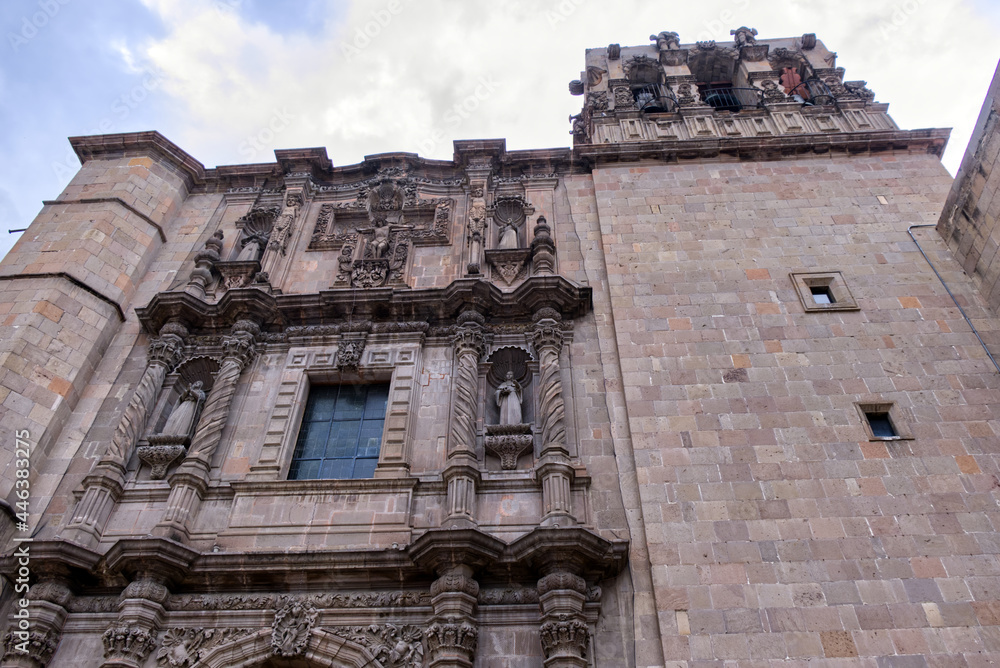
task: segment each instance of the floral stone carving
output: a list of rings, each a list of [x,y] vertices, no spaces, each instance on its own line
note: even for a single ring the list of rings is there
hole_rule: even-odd
[[[158,666],[165,668],[190,668],[196,665],[207,652],[219,645],[254,633],[255,629],[234,629],[174,628],[167,631],[162,641],[161,647],[157,653],[156,658]]]
[[[102,638],[105,649],[104,657],[108,660],[141,665],[149,653],[155,648],[157,643],[155,632],[136,626],[115,625],[105,631]]]
[[[458,650],[466,654],[471,658],[475,653],[478,642],[478,629],[467,622],[461,622],[457,617],[447,622],[434,622],[424,633],[428,648],[432,652],[442,649],[449,650]]]
[[[487,425],[484,443],[487,452],[501,458],[501,468],[505,470],[513,470],[517,468],[517,461],[519,457],[533,446],[534,439],[531,433],[531,424],[515,424],[513,425]]]
[[[47,665],[59,644],[59,636],[55,631],[48,629],[42,632],[35,631],[25,632],[8,631],[5,635],[3,640],[4,650],[2,660],[3,665],[10,665],[37,666],[41,668]]]
[[[589,639],[589,629],[584,622],[572,618],[562,613],[557,619],[543,623],[540,628],[540,637],[543,650],[546,658],[557,656],[569,656],[585,658]]]
[[[317,618],[318,612],[312,604],[294,599],[288,599],[276,613],[272,626],[272,650],[275,655],[286,657],[299,656],[304,651]]]
[[[328,629],[334,634],[347,639],[368,649],[374,658],[385,668],[420,668],[423,663],[424,650],[421,629],[411,625],[401,626],[390,624],[379,625],[373,624],[368,626],[337,627]]]

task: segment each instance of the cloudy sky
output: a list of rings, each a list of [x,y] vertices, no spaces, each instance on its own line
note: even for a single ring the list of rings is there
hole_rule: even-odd
[[[682,42],[710,39],[728,40],[731,27],[755,26],[762,40],[814,32],[838,57],[850,80],[864,79],[902,128],[954,127],[944,165],[955,172],[1000,54],[1000,4],[995,0],[704,0],[689,2],[644,0],[52,0],[2,0],[0,14],[0,256],[18,237],[5,231],[28,226],[44,200],[56,197],[79,166],[66,137],[156,129],[207,166],[272,161],[274,148],[326,146],[334,165],[347,165],[379,152],[407,151],[434,158],[451,158],[453,139],[506,138],[508,149],[568,146],[568,114],[578,112],[582,98],[569,96],[567,82],[580,76],[586,47],[649,44],[648,35],[665,30],[679,31]]]

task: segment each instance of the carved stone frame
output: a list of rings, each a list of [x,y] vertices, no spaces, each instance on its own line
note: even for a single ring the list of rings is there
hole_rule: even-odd
[[[250,468],[247,480],[280,481],[287,479],[310,388],[315,384],[390,382],[389,396],[379,460],[374,475],[375,479],[409,477],[409,447],[412,410],[419,387],[417,380],[423,334],[393,334],[385,337],[370,334],[357,368],[338,368],[336,364],[339,345],[295,346],[289,350],[258,459]]]

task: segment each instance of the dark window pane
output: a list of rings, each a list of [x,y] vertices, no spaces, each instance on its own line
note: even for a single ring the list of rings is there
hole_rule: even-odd
[[[866,416],[867,417],[874,437],[881,438],[890,438],[898,436],[889,418],[888,413],[867,413]]]
[[[384,419],[386,411],[389,387],[388,385],[379,385],[377,386],[370,386],[366,403],[365,416],[366,419]]]
[[[334,415],[334,420],[360,419],[363,415],[365,396],[365,386],[341,386]]]
[[[331,431],[329,443],[326,452],[326,457],[354,457],[356,454],[360,421],[356,420],[345,422],[338,422],[333,424]]]
[[[320,467],[320,460],[308,460],[306,461],[298,461],[293,463],[289,478],[301,480],[310,479],[315,479],[319,477]]]
[[[304,422],[325,421],[332,419],[336,397],[335,388],[319,386],[321,387],[314,387],[310,392],[304,417]]]
[[[343,479],[352,477],[352,470],[354,466],[354,459],[328,459],[324,461],[319,477],[326,479]]]
[[[356,460],[353,474],[353,478],[357,479],[370,478],[374,477],[374,473],[377,463],[377,458],[372,458],[370,459],[360,459]]]
[[[289,474],[289,479],[335,479],[372,477],[379,457],[389,390],[389,384],[371,385],[318,386],[311,390]]]
[[[303,432],[300,436],[298,447],[297,457],[304,459],[311,459],[320,458],[324,456],[326,448],[330,426],[330,422],[321,422],[317,423],[307,423],[303,425]]]

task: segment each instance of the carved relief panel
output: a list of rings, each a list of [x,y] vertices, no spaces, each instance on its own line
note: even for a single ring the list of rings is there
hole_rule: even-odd
[[[454,184],[410,177],[400,168],[387,168],[367,181],[339,186],[321,186],[317,188],[320,199],[341,193],[355,195],[355,200],[322,202],[307,251],[338,251],[336,276],[333,287],[373,288],[406,284],[407,267],[412,260],[412,247],[423,245],[442,245],[450,242],[449,231],[454,200],[448,197],[418,198],[419,186],[424,183],[439,187]]]

